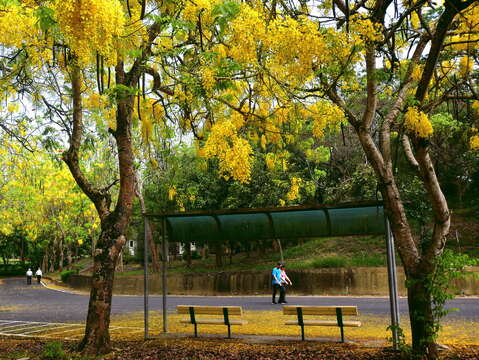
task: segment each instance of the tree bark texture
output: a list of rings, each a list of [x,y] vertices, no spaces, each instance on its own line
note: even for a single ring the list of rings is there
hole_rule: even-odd
[[[419,354],[428,359],[436,359],[438,354],[434,336],[436,332],[432,306],[432,297],[430,292],[426,285],[426,280],[424,274],[409,274],[408,279],[409,284],[407,288],[408,294],[409,315],[412,335],[412,346],[416,354]]]

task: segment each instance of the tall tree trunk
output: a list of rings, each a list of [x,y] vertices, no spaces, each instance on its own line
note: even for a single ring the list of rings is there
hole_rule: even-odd
[[[111,348],[109,329],[112,293],[115,269],[118,258],[122,248],[126,241],[125,237],[114,228],[114,219],[112,222],[108,221],[103,225],[103,229],[97,245],[92,276],[92,284],[88,309],[88,313],[84,337],[78,346],[86,352],[98,354],[110,352]]]
[[[425,273],[416,275],[409,274],[408,279],[408,297],[409,315],[411,327],[412,339],[412,345],[416,354],[422,354],[429,359],[436,359],[438,356],[437,347],[434,340],[437,333],[432,308],[432,297],[430,291],[426,285]]]
[[[130,220],[135,193],[136,179],[134,168],[134,157],[131,133],[131,125],[133,106],[133,95],[117,97],[116,129],[109,129],[116,141],[119,175],[119,190],[115,207],[111,210],[111,197],[109,190],[117,181],[107,187],[100,188],[93,186],[83,173],[80,164],[80,152],[83,134],[82,107],[81,91],[82,81],[80,69],[73,65],[71,75],[73,103],[72,130],[69,149],[63,153],[63,158],[78,185],[94,204],[101,222],[101,233],[95,248],[91,291],[86,325],[85,334],[79,345],[79,349],[84,353],[93,354],[104,354],[111,351],[109,329],[114,272],[118,257],[126,241],[126,233]],[[115,68],[116,84],[121,84],[127,86],[136,86],[138,79],[139,63],[134,66],[129,73],[125,73],[123,62],[119,60]]]

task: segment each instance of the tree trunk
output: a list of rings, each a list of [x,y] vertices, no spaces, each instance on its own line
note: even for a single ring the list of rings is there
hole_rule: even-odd
[[[191,244],[192,243],[188,242],[184,244],[184,255],[185,253],[187,267],[191,267],[192,263],[191,245]]]
[[[223,251],[221,242],[217,242],[215,245],[215,253],[216,267],[221,268],[223,265],[222,259]]]
[[[92,283],[85,333],[79,347],[83,352],[93,354],[104,354],[111,351],[111,345],[109,331],[112,292],[115,268],[120,253],[123,246],[126,242],[126,238],[114,230],[114,226],[104,226],[97,245],[92,276]]]
[[[53,243],[50,244],[49,247],[51,251],[50,252],[51,255],[50,260],[49,272],[54,272],[55,270],[56,258],[55,245],[54,246],[55,241],[54,239]]]
[[[45,251],[42,262],[42,267],[41,265],[42,272],[46,273],[48,270],[48,251]],[[48,250],[48,246],[47,249],[45,250]]]
[[[422,273],[417,276],[408,275],[408,300],[410,324],[411,326],[413,352],[420,355],[428,359],[436,359],[438,356],[437,347],[435,341],[435,336],[438,330],[434,321],[432,306],[432,297],[430,292],[425,285],[425,274]]]
[[[72,243],[69,243],[67,247],[67,267],[70,271],[72,268],[73,259],[72,256]]]
[[[119,272],[123,272],[124,270],[123,253],[124,252],[120,252],[115,271]]]
[[[63,271],[64,256],[63,245],[63,237],[61,237],[57,247],[58,255],[59,264],[58,262],[58,268],[60,272]]]

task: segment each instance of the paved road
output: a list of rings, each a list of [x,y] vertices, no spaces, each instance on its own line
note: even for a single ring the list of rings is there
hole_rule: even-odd
[[[24,279],[4,279],[0,284],[0,320],[16,320],[53,322],[84,321],[86,317],[89,296],[56,291],[36,284],[26,285]],[[357,305],[361,314],[372,314],[389,316],[389,299],[384,297],[340,297],[318,296],[288,296],[289,304],[306,305]],[[270,296],[244,296],[240,297],[208,296],[168,296],[168,311],[174,311],[175,306],[179,304],[206,305],[240,305],[247,310],[279,310],[281,306],[271,304]],[[473,321],[479,321],[479,298],[459,298],[448,302],[448,307],[460,308],[460,311],[451,313],[446,317],[450,319],[465,319]],[[112,315],[143,311],[143,296],[114,296],[112,302]],[[162,309],[162,296],[150,296],[149,300],[150,310],[157,311]],[[407,316],[407,299],[400,298],[400,310],[402,318]]]

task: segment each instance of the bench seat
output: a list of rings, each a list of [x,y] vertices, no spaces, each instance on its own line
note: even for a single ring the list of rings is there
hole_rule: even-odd
[[[195,320],[197,324],[204,324],[221,325],[225,325],[225,323],[224,319],[214,319],[198,318]],[[230,326],[231,325],[242,325],[247,324],[247,320],[229,319]],[[181,318],[180,323],[186,323],[191,324],[191,319],[182,319]]]
[[[335,320],[303,320],[304,326],[338,326],[338,322]],[[343,326],[346,327],[359,327],[361,326],[361,322],[359,321],[343,321]],[[294,325],[298,326],[300,325],[298,320],[287,320],[284,325]]]
[[[241,317],[243,313],[241,306],[206,306],[184,305],[177,305],[177,314],[189,315],[189,318],[184,318],[180,320],[180,323],[192,324],[194,327],[195,338],[199,335],[197,330],[198,324],[213,325],[225,325],[228,329],[228,338],[231,338],[231,326],[236,325],[242,325],[247,324],[247,320],[237,319],[232,319],[231,316]],[[204,318],[203,315],[217,315],[217,318]]]
[[[341,342],[344,342],[344,327],[361,327],[361,321],[344,320],[344,316],[358,316],[359,314],[356,306],[290,306],[283,306],[283,314],[296,316],[295,320],[286,320],[285,325],[295,325],[301,327],[301,336],[302,340],[305,340],[304,333],[304,326],[334,326],[340,328],[341,336]],[[334,316],[335,320],[309,319],[305,319],[304,316]]]

